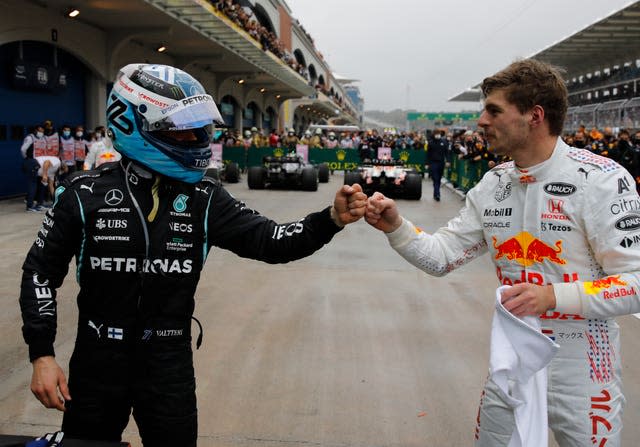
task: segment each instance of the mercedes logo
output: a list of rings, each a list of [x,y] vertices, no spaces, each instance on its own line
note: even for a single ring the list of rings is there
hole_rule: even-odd
[[[120,204],[123,200],[123,193],[118,189],[111,189],[106,193],[105,198],[105,203],[111,206],[115,206]]]

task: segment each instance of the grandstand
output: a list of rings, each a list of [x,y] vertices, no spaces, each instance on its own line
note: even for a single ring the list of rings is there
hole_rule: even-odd
[[[636,1],[556,43],[530,56],[531,58],[547,62],[563,68],[569,94],[569,107],[564,131],[573,132],[582,125],[589,129],[593,127],[601,128],[608,127],[617,128],[640,129],[640,1]],[[481,94],[478,84],[452,97],[448,101],[479,101]]]

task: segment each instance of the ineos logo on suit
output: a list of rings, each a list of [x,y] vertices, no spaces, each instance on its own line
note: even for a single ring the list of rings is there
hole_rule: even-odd
[[[106,193],[105,198],[105,203],[111,206],[115,206],[120,204],[123,200],[124,197],[122,192],[118,189],[111,189]]]

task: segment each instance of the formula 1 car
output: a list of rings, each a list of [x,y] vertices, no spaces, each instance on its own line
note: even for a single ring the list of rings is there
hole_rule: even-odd
[[[422,176],[413,168],[409,168],[405,166],[403,161],[390,159],[374,159],[372,160],[365,160],[356,170],[346,171],[344,177],[344,184],[351,185],[355,183],[360,184],[367,195],[371,195],[374,192],[378,191],[390,197],[414,200],[420,200],[422,193]]]
[[[263,189],[268,186],[270,187],[291,188],[301,189],[307,191],[316,191],[318,188],[318,170],[312,165],[305,163],[302,156],[294,153],[281,156],[267,156],[263,157],[263,166],[251,166],[248,171],[248,185],[250,189]]]
[[[221,160],[213,160],[213,158],[210,162],[205,175],[209,177],[230,183],[238,183],[240,179],[240,170],[238,164],[234,162],[225,163]]]

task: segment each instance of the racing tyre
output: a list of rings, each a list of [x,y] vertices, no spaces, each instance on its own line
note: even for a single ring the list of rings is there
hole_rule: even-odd
[[[360,182],[360,176],[359,172],[355,171],[345,171],[344,178],[344,184],[347,185],[352,185]]]
[[[312,167],[307,167],[302,170],[301,177],[302,189],[306,191],[316,191],[318,188],[318,177],[316,169]]]
[[[329,179],[329,168],[327,164],[323,163],[319,165],[318,170],[318,179],[320,183],[328,183]]]
[[[419,174],[415,173],[408,173],[405,179],[404,185],[405,191],[405,198],[411,200],[420,200],[422,193],[422,178]]]
[[[247,179],[248,179],[248,185],[249,189],[265,189],[265,169],[260,166],[253,166],[249,167]]]
[[[240,172],[238,164],[233,162],[231,162],[226,166],[225,173],[225,180],[230,183],[238,183],[239,181],[239,174]]]

